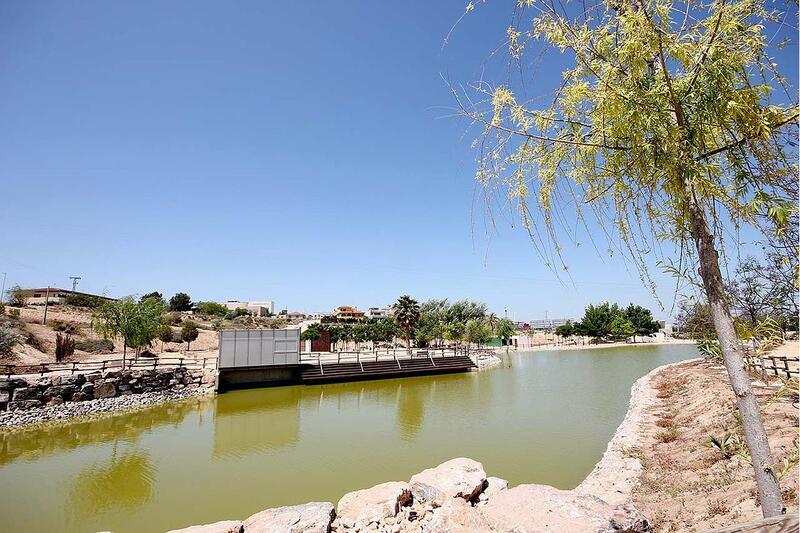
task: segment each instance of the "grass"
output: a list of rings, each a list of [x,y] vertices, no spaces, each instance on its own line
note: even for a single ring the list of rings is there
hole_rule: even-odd
[[[678,439],[679,433],[676,427],[672,426],[661,431],[656,434],[656,438],[659,442],[664,443],[669,443]]]
[[[708,501],[707,508],[707,514],[708,518],[712,518],[716,516],[726,515],[730,510],[730,509],[726,502],[722,499],[713,499]]]

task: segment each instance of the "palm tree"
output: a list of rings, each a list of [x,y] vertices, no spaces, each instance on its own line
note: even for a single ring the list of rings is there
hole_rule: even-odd
[[[410,354],[412,332],[419,320],[420,316],[420,308],[417,301],[407,295],[402,295],[394,305],[394,319],[398,326],[403,329],[408,349]]]

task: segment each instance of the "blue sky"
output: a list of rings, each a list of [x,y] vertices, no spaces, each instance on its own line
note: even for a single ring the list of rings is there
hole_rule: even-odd
[[[434,2],[91,2],[6,1],[0,4],[0,199],[0,272],[7,272],[7,284],[68,286],[70,274],[82,275],[81,289],[116,296],[133,293],[186,291],[195,299],[273,299],[281,309],[316,311],[343,305],[386,305],[405,292],[421,300],[433,297],[478,299],[519,319],[579,315],[586,303],[605,299],[657,306],[634,270],[619,259],[601,258],[588,246],[567,252],[574,285],[557,282],[520,231],[503,224],[488,234],[473,178],[474,157],[464,123],[450,116],[453,103],[443,77],[467,83],[480,77],[487,55],[504,39],[511,3],[490,3],[464,22],[443,50],[442,40],[465,7],[461,0]],[[675,282],[659,275],[659,292],[668,309],[654,314],[667,317]],[[786,54],[796,80],[796,42]]]

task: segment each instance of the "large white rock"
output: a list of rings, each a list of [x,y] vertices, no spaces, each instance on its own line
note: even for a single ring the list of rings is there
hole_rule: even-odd
[[[246,519],[243,523],[245,533],[328,533],[335,514],[333,504],[326,502],[313,502],[307,504],[268,509],[253,515]]]
[[[629,533],[642,533],[651,531],[651,527],[645,518],[633,508],[621,506],[613,506],[596,497],[574,491],[566,491],[543,485],[520,485],[511,489],[505,490],[493,495],[486,504],[479,507],[480,511],[494,531],[512,533],[532,531],[546,533],[568,532],[575,533],[592,533],[617,531]]]
[[[338,501],[336,522],[347,527],[352,527],[355,523],[362,522],[366,524],[373,522],[378,522],[388,517],[393,517],[397,515],[399,508],[398,498],[410,488],[406,482],[387,482],[370,488],[347,493]]]
[[[481,493],[480,498],[480,502],[486,502],[495,495],[500,492],[508,489],[509,484],[507,480],[495,477],[487,477],[487,486],[485,490]]]
[[[210,524],[193,526],[176,530],[172,530],[167,533],[242,533],[243,523],[239,520],[229,520],[227,521],[221,521]]]
[[[481,463],[467,458],[456,458],[414,475],[409,482],[414,499],[418,501],[437,501],[441,503],[456,496],[460,493],[466,495],[482,485],[486,479],[486,475]]]
[[[422,529],[423,533],[486,533],[491,531],[490,525],[484,517],[474,508],[462,498],[450,498],[439,508],[434,511],[431,519],[422,525]]]

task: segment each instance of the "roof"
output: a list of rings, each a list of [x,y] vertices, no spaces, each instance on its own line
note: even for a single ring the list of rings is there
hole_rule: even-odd
[[[88,293],[77,291],[72,291],[71,289],[67,289],[56,287],[42,288],[24,288],[18,289],[23,293],[46,293],[49,291],[50,294],[62,293],[98,298],[109,300],[113,300],[113,298],[107,296]]]

